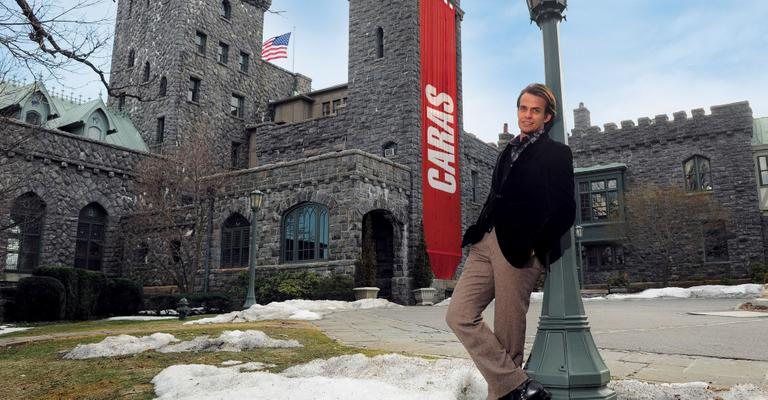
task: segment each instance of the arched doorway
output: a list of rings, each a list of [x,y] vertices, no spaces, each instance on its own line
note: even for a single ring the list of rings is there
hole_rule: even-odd
[[[380,290],[378,294],[378,298],[383,298],[392,299],[392,282],[395,270],[395,221],[393,216],[389,211],[383,210],[373,210],[363,216],[363,226],[365,227],[368,223],[372,224],[373,240],[375,245],[377,270],[376,275],[376,285]],[[365,236],[365,229],[363,229],[363,242],[367,239]]]

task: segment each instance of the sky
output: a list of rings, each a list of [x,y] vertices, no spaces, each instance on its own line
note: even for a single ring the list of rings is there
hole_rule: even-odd
[[[768,116],[768,25],[763,21],[768,14],[768,0],[571,0],[560,28],[560,42],[563,79],[564,115],[567,129],[572,129],[573,111],[582,102],[590,110],[592,124],[596,126],[664,114],[701,108],[740,101],[749,101],[755,117]],[[542,37],[539,28],[530,22],[525,0],[463,0],[462,49],[464,129],[487,141],[495,141],[505,121],[515,130],[514,103],[519,92],[529,82],[544,82]],[[290,59],[274,61],[277,65],[313,78],[313,90],[347,82],[348,0],[272,0],[272,9],[281,13],[268,13],[265,18],[264,38],[293,31]],[[95,76],[83,68],[64,75],[62,82],[53,84],[83,94],[83,98],[94,97],[102,90]],[[105,0],[96,7],[88,8],[86,17],[114,18],[115,2]],[[65,7],[76,0],[45,0],[55,6]],[[98,55],[108,71],[109,50]],[[103,29],[111,29],[108,22]]]

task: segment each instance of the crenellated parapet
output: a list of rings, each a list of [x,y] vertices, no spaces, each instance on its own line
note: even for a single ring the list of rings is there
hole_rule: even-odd
[[[574,112],[576,127],[572,129],[568,144],[576,151],[588,151],[592,149],[603,149],[627,146],[632,147],[645,146],[672,141],[680,141],[692,138],[724,134],[728,135],[739,134],[751,137],[752,123],[752,112],[748,101],[712,106],[708,115],[703,108],[692,109],[689,117],[686,111],[673,112],[671,118],[666,114],[660,114],[653,117],[639,117],[636,122],[632,120],[623,120],[618,124],[611,122],[604,124],[602,128],[589,124],[589,111],[581,104]]]

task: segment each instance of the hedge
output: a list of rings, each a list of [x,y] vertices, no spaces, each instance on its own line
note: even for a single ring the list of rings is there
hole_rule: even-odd
[[[65,289],[64,285],[56,278],[44,276],[23,277],[19,282],[16,294],[15,309],[16,319],[30,322],[35,321],[57,321],[63,319],[65,315],[65,306],[66,302]]]
[[[125,315],[136,315],[142,308],[143,287],[130,279],[122,278],[110,279],[98,300],[98,315],[105,315],[118,316]]]
[[[77,268],[59,267],[43,267],[37,269],[32,273],[36,276],[46,276],[56,278],[64,285],[66,298],[65,319],[70,320],[86,320],[90,319],[97,313],[97,309],[99,297],[107,282],[106,276],[102,273]]]

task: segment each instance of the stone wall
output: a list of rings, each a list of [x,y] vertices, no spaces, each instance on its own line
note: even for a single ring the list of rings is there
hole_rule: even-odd
[[[639,118],[636,125],[634,121],[621,121],[621,129],[612,123],[604,125],[604,129],[582,126],[573,130],[569,141],[574,155],[574,162],[577,167],[585,167],[616,162],[626,163],[627,167],[625,182],[629,191],[644,184],[677,185],[684,187],[685,182],[683,162],[695,154],[709,158],[714,189],[711,196],[731,214],[726,228],[731,237],[728,241],[729,262],[723,263],[707,263],[703,261],[703,244],[680,249],[689,256],[688,261],[679,265],[671,272],[673,280],[743,278],[748,275],[748,266],[750,262],[764,259],[761,221],[757,198],[755,177],[751,154],[752,113],[747,101],[711,107],[711,114],[706,114],[703,109],[694,109],[690,118],[683,111],[674,113],[671,121],[667,115],[659,115],[654,118]],[[622,270],[628,271],[632,280],[659,281],[662,274],[658,266],[644,264],[629,254]],[[587,117],[579,121],[588,121]]]
[[[127,98],[125,109],[153,151],[162,152],[164,146],[176,145],[191,134],[212,132],[221,166],[232,167],[231,152],[233,144],[240,144],[240,155],[235,166],[241,168],[247,165],[248,138],[245,131],[245,125],[262,122],[267,116],[267,102],[310,90],[311,82],[309,78],[285,70],[260,59],[264,13],[271,1],[231,1],[232,9],[229,21],[219,15],[219,1],[192,2],[181,0],[153,1],[148,9],[144,2],[133,2],[133,13],[127,13],[130,3],[122,1],[118,8],[113,54],[111,83],[116,87],[126,87],[127,93],[138,93],[144,100]],[[193,102],[187,100],[190,76],[201,80],[199,101]],[[230,115],[230,104],[233,94],[244,98],[243,117]],[[207,35],[206,54],[200,54],[194,45],[197,30]],[[218,61],[218,50],[220,41],[229,45],[228,61],[224,64]],[[159,144],[156,137],[157,120],[161,117],[165,118],[164,141]],[[241,51],[249,55],[248,72],[241,72],[238,59]],[[160,77],[167,78],[167,96],[158,96]],[[148,60],[151,67],[150,82],[142,83],[144,66]],[[135,50],[136,59],[134,67],[127,67],[128,53]],[[111,97],[109,104],[117,109],[118,100]]]
[[[42,236],[40,266],[62,265],[73,266],[78,217],[80,210],[89,204],[95,202],[102,206],[108,214],[103,263],[103,271],[112,275],[120,275],[119,258],[118,224],[120,219],[134,209],[133,168],[146,155],[136,151],[73,135],[65,132],[34,127],[19,121],[0,118],[3,134],[0,138],[5,143],[15,143],[20,138],[27,138],[23,145],[0,156],[0,167],[5,175],[10,167],[22,177],[20,186],[4,197],[10,202],[18,196],[31,191],[43,200],[46,206]],[[6,232],[0,232],[0,266],[4,269]],[[9,221],[9,204],[0,204],[0,226]]]
[[[226,181],[225,196],[217,198],[214,208],[211,289],[224,290],[244,269],[220,269],[221,229],[223,222],[236,212],[253,221],[253,216],[248,204],[248,193],[257,188],[267,194],[265,201],[256,217],[258,249],[257,265],[261,272],[282,269],[309,269],[322,273],[353,273],[353,262],[360,256],[363,215],[374,210],[387,210],[400,225],[407,220],[410,194],[410,171],[405,167],[386,159],[357,150],[346,150],[289,161],[275,163],[213,177]],[[281,219],[290,208],[304,202],[315,202],[327,206],[329,213],[329,259],[308,263],[283,263],[280,258]],[[401,261],[396,264],[392,284],[394,297],[401,302],[409,302],[407,270]],[[401,248],[395,245],[395,252],[401,252]],[[402,254],[399,259],[407,258]]]

